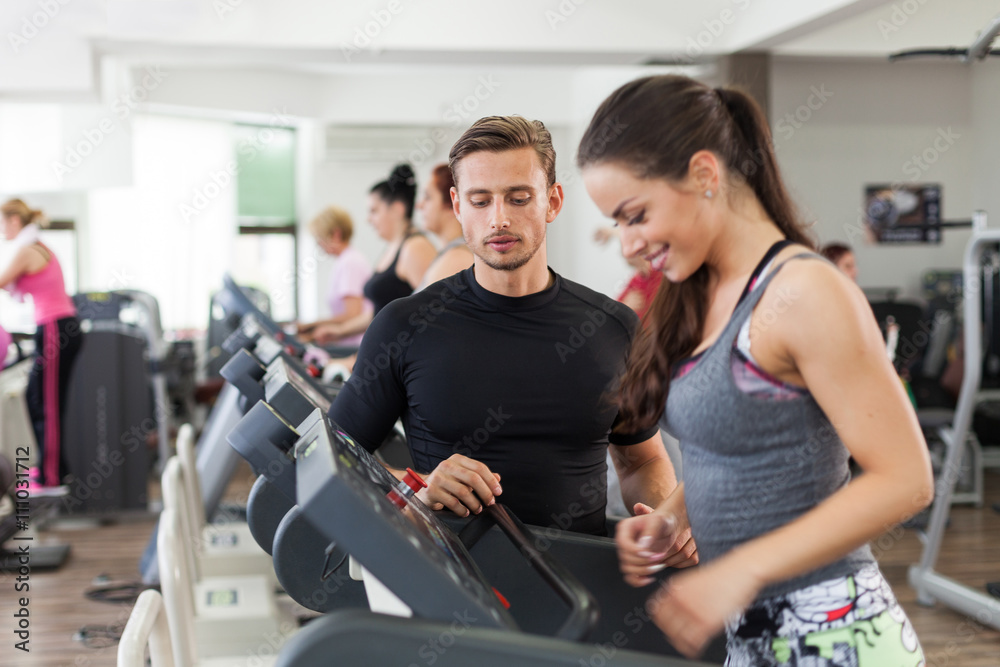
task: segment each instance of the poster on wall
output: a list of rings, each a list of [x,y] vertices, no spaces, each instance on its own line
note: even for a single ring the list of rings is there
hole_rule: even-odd
[[[874,242],[884,244],[918,243],[937,244],[941,242],[941,184],[895,185],[869,185],[865,187],[864,207],[866,227]]]

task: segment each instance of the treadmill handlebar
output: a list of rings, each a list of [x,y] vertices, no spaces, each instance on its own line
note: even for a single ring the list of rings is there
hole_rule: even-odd
[[[500,529],[517,548],[536,572],[570,608],[570,613],[555,635],[559,638],[577,641],[584,641],[597,624],[599,613],[598,603],[594,597],[564,565],[547,554],[540,551],[534,546],[529,531],[521,521],[500,504],[495,503],[486,507],[487,512]]]

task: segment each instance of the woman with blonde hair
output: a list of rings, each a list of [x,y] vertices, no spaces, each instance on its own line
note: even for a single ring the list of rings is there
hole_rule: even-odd
[[[299,334],[310,339],[317,338],[334,344],[351,347],[359,345],[362,333],[336,338],[328,338],[326,334],[330,327],[372,312],[372,304],[364,297],[363,289],[372,274],[371,265],[362,253],[350,245],[353,234],[353,222],[346,210],[330,205],[309,222],[309,229],[319,246],[328,254],[336,258],[336,262],[329,276],[327,298],[330,314],[329,318],[298,326]]]
[[[55,253],[39,240],[40,224],[43,218],[41,211],[30,209],[21,199],[12,199],[1,206],[4,239],[13,244],[16,251],[9,265],[0,272],[0,287],[12,290],[16,297],[32,296],[37,327],[34,337],[35,346],[26,397],[29,414],[36,438],[38,467],[32,482],[44,487],[59,486],[68,470],[61,444],[61,424],[64,416],[70,372],[80,347],[82,336],[74,304],[66,292],[62,270]]]

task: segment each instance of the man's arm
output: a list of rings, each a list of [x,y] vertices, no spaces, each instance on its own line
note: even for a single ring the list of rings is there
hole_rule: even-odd
[[[684,503],[683,485],[678,485],[675,471],[657,431],[653,437],[636,445],[626,446],[610,445],[609,450],[620,479],[623,498],[636,516],[619,523],[616,534],[621,568],[627,582],[634,586],[645,585],[653,581],[651,575],[665,567],[684,568],[698,563],[697,548],[692,537]]]
[[[408,403],[403,368],[406,355],[415,334],[408,322],[409,312],[400,301],[389,303],[374,319],[362,341],[351,377],[339,393],[328,411],[331,419],[368,451],[373,452],[382,444],[396,422],[408,409]],[[499,477],[490,471],[484,464],[459,454],[454,454],[423,477],[429,486],[419,492],[418,497],[432,509],[448,508],[460,516],[481,512],[483,505],[490,505],[501,492]],[[406,472],[386,467],[395,476],[400,479]]]
[[[406,350],[410,339],[405,317],[406,313],[390,304],[373,321],[360,346],[350,379],[340,391],[329,409],[330,418],[368,451],[373,452],[380,446],[407,408],[406,393],[401,368]]]
[[[635,504],[640,503],[656,508],[672,493],[677,486],[676,474],[665,448],[658,430],[651,438],[634,445],[624,446],[611,444],[609,451],[619,477],[623,499],[628,507],[635,513]]]

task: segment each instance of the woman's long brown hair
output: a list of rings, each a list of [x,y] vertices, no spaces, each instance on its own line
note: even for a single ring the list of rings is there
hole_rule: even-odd
[[[580,169],[607,162],[623,166],[637,177],[679,183],[686,177],[691,157],[699,150],[710,150],[726,165],[732,186],[744,181],[786,238],[809,247],[814,245],[798,220],[796,209],[781,179],[767,122],[759,106],[743,91],[725,88],[714,89],[687,77],[668,75],[640,78],[619,88],[601,104],[580,142],[577,159]],[[662,281],[629,354],[619,393],[619,430],[633,433],[655,424],[664,410],[673,364],[691,354],[702,339],[708,303],[708,271],[704,265],[680,284]]]

